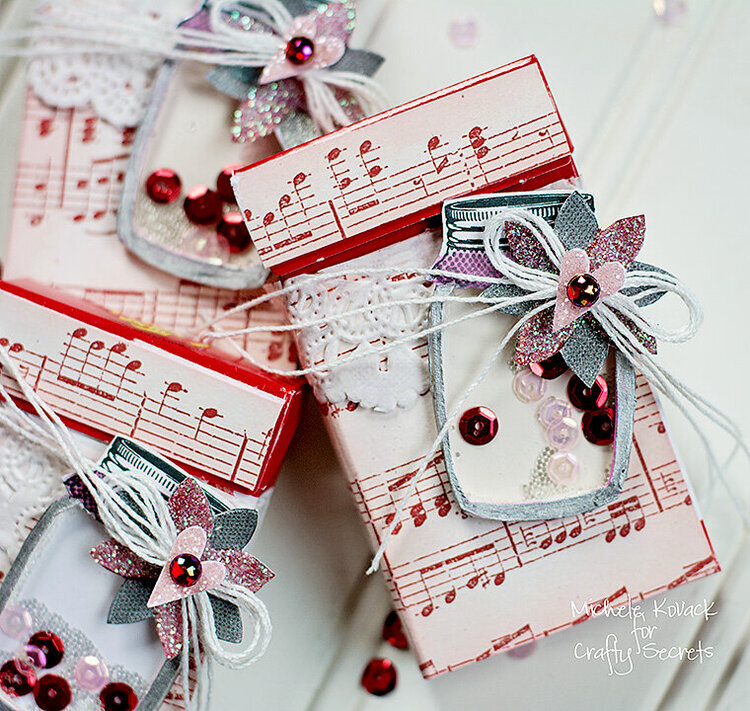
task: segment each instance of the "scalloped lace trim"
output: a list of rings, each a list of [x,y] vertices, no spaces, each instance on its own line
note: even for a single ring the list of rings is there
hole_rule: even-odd
[[[309,378],[318,399],[332,403],[354,402],[362,407],[384,412],[413,406],[419,397],[429,391],[429,374],[424,339],[398,346],[384,354],[377,353],[377,347],[418,332],[428,326],[428,307],[423,304],[408,304],[384,307],[320,326],[310,326],[300,331],[298,338],[299,355],[304,366],[308,367],[358,352],[372,352],[361,358]],[[369,277],[357,280],[332,279],[330,284],[320,283],[306,284],[303,277],[294,281],[298,288],[288,299],[289,318],[294,324],[320,318],[329,317],[359,308],[427,297],[432,290],[419,280]]]

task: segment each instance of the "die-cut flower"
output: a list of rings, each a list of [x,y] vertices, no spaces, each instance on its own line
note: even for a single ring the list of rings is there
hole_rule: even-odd
[[[259,560],[241,550],[250,541],[257,523],[257,512],[250,509],[231,509],[214,516],[204,492],[194,479],[187,478],[178,487],[168,501],[168,511],[178,533],[162,566],[149,563],[114,539],[106,540],[91,551],[93,559],[108,570],[125,578],[110,607],[108,622],[115,624],[137,622],[153,616],[161,643],[167,658],[174,658],[183,649],[183,599],[191,595],[206,594],[211,605],[217,638],[236,643],[242,641],[242,619],[236,605],[215,595],[225,582],[245,587],[252,592],[257,592],[274,574]],[[185,581],[174,574],[173,563],[186,574]]]
[[[239,0],[227,6],[218,23],[209,3],[181,26],[191,29],[228,33],[236,38],[245,32],[250,43],[259,46],[259,57],[267,52],[267,59],[250,66],[221,66],[208,73],[208,79],[216,88],[242,102],[234,112],[232,134],[236,142],[252,141],[270,134],[288,119],[297,118],[295,129],[304,132],[306,141],[310,133],[327,132],[361,119],[384,108],[382,92],[371,78],[384,59],[376,53],[347,47],[357,18],[352,0],[334,0],[314,6],[301,0],[278,0],[283,12],[266,13],[250,0]],[[288,23],[284,17],[292,16]]]
[[[591,385],[602,368],[610,347],[610,340],[594,317],[596,310],[606,304],[610,311],[650,353],[656,353],[656,341],[607,300],[615,294],[627,295],[640,307],[657,301],[666,292],[646,286],[626,286],[629,271],[666,273],[657,267],[635,261],[645,238],[645,220],[643,216],[623,218],[601,231],[594,214],[581,194],[573,191],[562,206],[554,223],[554,233],[562,253],[555,261],[536,234],[523,223],[510,220],[503,225],[508,255],[511,260],[537,273],[550,273],[556,277],[556,291],[553,305],[534,314],[520,327],[517,337],[515,359],[518,366],[545,360],[559,352],[569,366],[586,384]],[[522,296],[529,294],[523,287],[511,282],[489,286],[482,294],[491,298]],[[538,300],[519,301],[497,307],[499,312],[523,315],[540,306]],[[570,297],[582,283],[586,287],[593,285],[596,297],[580,306]],[[571,280],[578,279],[570,293]]]

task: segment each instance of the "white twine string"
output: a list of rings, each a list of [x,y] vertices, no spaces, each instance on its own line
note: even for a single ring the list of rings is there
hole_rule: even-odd
[[[199,335],[207,340],[228,339],[239,354],[265,371],[280,374],[309,375],[321,373],[361,358],[383,355],[404,344],[503,307],[528,302],[542,302],[512,327],[481,373],[469,386],[439,432],[430,449],[423,457],[408,489],[397,505],[394,515],[367,572],[371,573],[377,570],[395,529],[434,453],[459,415],[459,410],[471,392],[486,378],[499,354],[519,328],[533,315],[553,306],[559,278],[556,274],[531,268],[512,260],[507,253],[506,223],[519,223],[531,231],[554,266],[559,267],[566,250],[549,223],[526,210],[510,208],[504,211],[487,225],[484,235],[485,250],[493,266],[502,274],[503,278],[488,278],[430,269],[386,268],[345,270],[297,278],[282,288],[240,305],[208,321]],[[656,362],[623,319],[627,319],[640,329],[658,340],[677,343],[688,340],[695,334],[702,320],[702,311],[695,297],[685,285],[670,274],[638,269],[627,272],[623,289],[636,288],[642,289],[633,297],[619,291],[588,310],[634,368],[640,372],[662,393],[675,403],[695,430],[706,451],[710,468],[711,483],[718,478],[729,494],[744,524],[750,527],[750,517],[745,506],[741,506],[723,472],[739,450],[750,459],[750,453],[736,424]],[[401,306],[429,304],[437,301],[459,301],[488,305],[457,318],[393,339],[366,352],[355,353],[322,363],[315,363],[291,372],[273,368],[260,362],[231,338],[236,336],[262,332],[297,331],[334,324],[369,312]],[[218,331],[218,324],[225,318],[251,309],[275,297],[294,297],[300,287],[344,278],[355,279],[395,277],[405,274],[428,279],[438,276],[447,276],[456,281],[483,281],[489,284],[513,284],[529,292],[522,296],[491,298],[466,294],[418,297],[367,305],[336,314],[302,320],[286,326],[255,326],[229,331]],[[674,293],[688,310],[685,322],[673,328],[665,327],[648,316],[634,299],[665,292]],[[689,410],[691,406],[725,431],[735,442],[734,451],[723,467],[719,464],[713,448]]]
[[[165,500],[152,481],[138,473],[121,472],[107,473],[104,478],[95,473],[93,463],[82,455],[66,426],[29,385],[4,346],[0,345],[0,375],[5,374],[17,383],[23,397],[39,416],[41,423],[22,411],[14,401],[0,376],[0,394],[3,401],[0,407],[0,421],[18,434],[66,461],[80,478],[94,499],[104,527],[111,536],[145,560],[160,567],[165,565],[177,533]],[[263,654],[270,640],[272,628],[269,615],[262,600],[245,588],[226,580],[211,593],[237,605],[248,613],[253,627],[252,638],[245,640],[239,651],[233,651],[222,645],[216,634],[213,613],[206,593],[199,593],[182,601],[183,623],[182,678],[187,710],[207,708],[213,660],[234,669],[246,667]],[[196,669],[196,683],[191,694],[188,675],[191,655]],[[201,650],[206,651],[205,664],[201,663]]]
[[[245,30],[229,24],[229,11],[238,7],[238,0],[213,0],[209,11],[210,31],[173,26],[165,19],[136,13],[108,0],[47,0],[34,15],[34,25],[27,29],[0,33],[0,56],[36,57],[91,54],[148,56],[230,67],[265,67],[272,59],[287,36],[293,17],[279,0],[252,0],[252,7],[244,6],[241,11],[263,23],[270,31]],[[388,100],[381,86],[369,76],[326,68],[309,70],[296,77],[303,82],[308,112],[316,125],[326,133],[352,122],[336,96],[335,89],[347,91],[366,117],[387,108]]]

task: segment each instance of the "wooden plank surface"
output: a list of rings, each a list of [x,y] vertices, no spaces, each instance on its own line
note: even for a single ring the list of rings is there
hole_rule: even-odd
[[[703,303],[708,317],[698,337],[688,345],[664,347],[661,357],[666,366],[737,419],[747,433],[750,390],[743,369],[748,340],[744,327],[750,287],[744,272],[750,256],[743,212],[750,147],[745,134],[750,106],[746,75],[750,65],[750,4],[742,0],[687,0],[685,16],[671,25],[657,20],[650,0],[556,2],[552,0],[394,0],[361,3],[371,34],[368,45],[388,57],[379,77],[396,104],[534,52],[539,56],[575,146],[586,187],[596,195],[603,223],[631,213],[645,212],[649,231],[643,258],[671,269],[693,287]],[[368,554],[364,532],[313,403],[309,403],[257,542],[257,552],[279,575],[264,593],[276,630],[267,656],[246,672],[217,671],[212,709],[255,708],[326,710],[495,708],[722,709],[745,709],[750,688],[749,616],[746,601],[750,588],[749,546],[724,492],[707,481],[704,456],[691,428],[668,403],[667,418],[702,506],[724,572],[666,595],[670,601],[714,600],[718,614],[708,620],[681,618],[658,622],[658,646],[713,645],[715,656],[702,662],[642,660],[627,676],[609,675],[601,662],[574,660],[574,645],[602,646],[607,634],[628,635],[628,620],[598,619],[538,643],[527,658],[501,656],[425,683],[409,653],[390,649],[380,639],[380,626],[391,605],[381,577],[364,577]],[[4,128],[0,149],[0,224],[7,225],[23,76],[12,61],[0,65],[0,120]],[[357,684],[362,667],[376,653],[392,657],[400,674],[397,691],[382,699],[368,696]],[[4,0],[0,6],[2,28],[15,27],[30,4],[25,0]],[[737,463],[730,473],[733,486],[747,496],[748,466]],[[450,36],[470,36],[476,26],[476,38],[461,48]],[[718,446],[726,442],[712,427],[705,430]],[[668,323],[680,317],[664,313]]]

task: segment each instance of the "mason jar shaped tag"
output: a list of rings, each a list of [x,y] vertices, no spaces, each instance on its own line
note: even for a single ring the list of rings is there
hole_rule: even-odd
[[[499,520],[535,520],[575,515],[613,501],[621,492],[629,467],[635,405],[635,371],[599,325],[597,307],[619,292],[646,306],[664,294],[624,286],[626,269],[654,271],[656,267],[633,261],[643,239],[643,218],[626,218],[601,231],[594,216],[592,195],[557,191],[534,193],[509,193],[447,201],[443,208],[443,247],[434,268],[449,274],[436,277],[436,296],[448,296],[456,289],[468,289],[478,299],[437,299],[431,308],[430,369],[438,429],[452,418],[443,441],[446,468],[459,504],[468,514]],[[650,349],[650,337],[618,314],[617,319]]]

